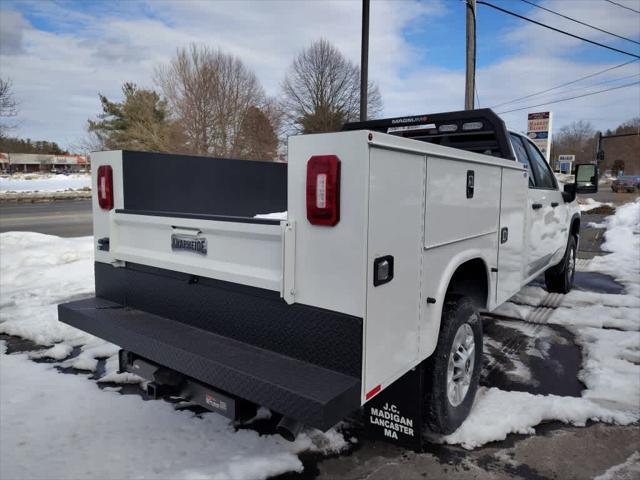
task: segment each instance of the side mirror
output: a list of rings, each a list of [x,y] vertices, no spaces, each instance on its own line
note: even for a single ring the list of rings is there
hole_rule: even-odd
[[[580,164],[576,166],[575,173],[575,193],[597,193],[598,189],[598,172],[596,164]]]

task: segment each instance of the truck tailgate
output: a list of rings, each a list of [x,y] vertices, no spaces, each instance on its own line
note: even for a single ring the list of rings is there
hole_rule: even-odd
[[[132,262],[271,290],[281,291],[283,261],[282,256],[283,228],[278,224],[266,224],[242,222],[217,221],[200,218],[182,218],[133,214],[116,211],[111,214],[110,223],[110,254],[116,260]],[[173,249],[171,240],[173,235],[202,238],[207,242],[206,254],[199,254],[192,251]]]

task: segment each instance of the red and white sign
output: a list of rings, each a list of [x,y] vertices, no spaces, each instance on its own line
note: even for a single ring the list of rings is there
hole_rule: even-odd
[[[551,112],[528,113],[528,124],[527,135],[540,150],[548,162],[550,157],[552,114]]]

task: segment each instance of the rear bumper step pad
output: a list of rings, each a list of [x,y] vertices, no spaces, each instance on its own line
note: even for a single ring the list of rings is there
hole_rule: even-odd
[[[101,298],[97,297],[59,305],[58,312],[60,321],[102,338],[148,359],[205,383],[325,431],[360,406],[360,379],[308,363],[156,315],[123,306]]]

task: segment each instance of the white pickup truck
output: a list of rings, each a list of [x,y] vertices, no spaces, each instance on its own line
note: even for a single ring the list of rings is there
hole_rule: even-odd
[[[426,431],[449,434],[463,422],[472,406],[482,365],[482,325],[478,311],[494,309],[543,272],[550,291],[567,292],[572,285],[580,222],[576,193],[597,191],[597,172],[594,165],[578,165],[575,184],[560,187],[543,157],[528,137],[506,131],[504,124],[490,109],[378,120],[345,125],[344,132],[290,137],[287,164],[123,151],[100,152],[92,155],[96,295],[92,298],[59,305],[59,320],[121,346],[120,368],[146,377],[150,396],[178,395],[236,420],[261,404],[282,417],[277,429],[285,438],[294,439],[304,424],[325,430],[363,407],[371,432],[389,440],[419,446]]]

